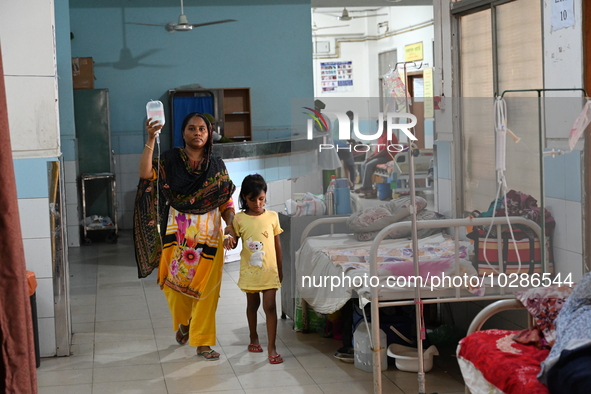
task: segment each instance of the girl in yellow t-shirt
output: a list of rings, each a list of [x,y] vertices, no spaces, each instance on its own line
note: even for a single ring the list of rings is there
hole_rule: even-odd
[[[240,266],[240,274],[238,285],[247,295],[247,317],[250,334],[249,352],[263,352],[256,329],[258,309],[261,303],[260,293],[262,292],[263,309],[265,313],[268,338],[268,359],[271,364],[278,364],[284,361],[277,352],[275,343],[277,326],[276,297],[276,290],[281,287],[282,276],[282,269],[281,246],[279,236],[283,231],[280,226],[277,213],[264,208],[266,198],[267,184],[261,175],[255,174],[246,176],[243,181],[239,197],[240,207],[243,211],[236,214],[234,218],[233,225],[237,237],[242,238],[242,248]]]

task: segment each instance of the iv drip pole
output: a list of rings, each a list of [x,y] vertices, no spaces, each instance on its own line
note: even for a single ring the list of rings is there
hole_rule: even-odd
[[[409,162],[410,207],[409,208],[411,215],[411,232],[413,255],[414,273],[415,277],[419,277],[418,254],[418,244],[416,210],[416,201],[414,159],[412,146],[413,144],[410,139],[408,152]],[[426,393],[425,382],[424,363],[422,335],[424,331],[422,315],[422,305],[420,295],[420,287],[415,283],[415,310],[417,330],[417,350],[419,365],[418,377],[419,385],[418,393],[422,394]],[[374,394],[382,394],[381,364],[380,349],[373,348],[373,380]],[[371,337],[375,338],[374,343],[379,342],[380,335],[379,321],[379,303],[376,291],[372,288],[371,312],[372,318],[377,320],[372,322],[371,333]],[[413,61],[397,62],[392,69],[396,70],[399,65],[403,64],[405,84],[405,99],[406,111],[409,112],[408,80],[407,65],[412,63],[418,69],[422,68],[422,61],[417,67],[417,62]],[[380,346],[387,346],[387,344],[380,344]],[[372,297],[375,293],[376,297]]]
[[[545,133],[545,122],[544,124],[545,114],[544,107],[542,104],[542,92],[555,91],[579,91],[583,92],[583,97],[588,97],[584,88],[543,88],[541,89],[519,89],[505,90],[500,96],[502,99],[506,93],[521,92],[537,92],[538,104],[538,116],[539,138],[539,154],[540,182],[540,209],[542,217],[540,226],[542,235],[540,240],[541,258],[543,272],[548,272],[548,266],[546,258],[546,228],[545,221],[546,217],[545,212],[545,191],[544,168],[544,157]]]

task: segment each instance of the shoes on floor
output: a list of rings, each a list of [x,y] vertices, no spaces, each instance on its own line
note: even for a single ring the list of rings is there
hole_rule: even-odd
[[[344,362],[345,362],[349,363],[354,362],[354,348],[352,347],[341,347],[335,352],[334,357]]]

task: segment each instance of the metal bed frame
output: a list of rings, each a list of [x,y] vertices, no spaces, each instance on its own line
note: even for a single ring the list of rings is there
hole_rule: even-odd
[[[373,380],[374,394],[382,393],[382,380],[380,351],[382,347],[380,341],[379,308],[388,306],[415,305],[416,309],[416,316],[417,338],[421,338],[421,309],[423,304],[509,299],[513,298],[512,291],[507,293],[505,288],[498,286],[494,277],[492,282],[487,282],[487,293],[494,292],[484,296],[475,296],[462,289],[458,288],[435,292],[428,298],[421,298],[421,290],[420,286],[414,286],[414,299],[394,301],[390,300],[379,300],[379,287],[371,287],[371,318],[374,323],[371,327],[371,336],[374,340],[373,359]],[[459,253],[460,227],[473,226],[497,225],[497,234],[501,234],[501,226],[508,223],[506,217],[497,217],[493,218],[470,218],[418,221],[415,222],[416,229],[437,228],[453,228],[455,247],[455,261],[456,273],[459,274]],[[381,243],[389,233],[395,230],[412,228],[413,222],[398,222],[387,226],[377,234],[371,245],[369,254],[370,276],[377,276],[378,270],[376,257],[378,249]],[[334,234],[334,224],[346,221],[348,217],[321,218],[309,224],[304,230],[301,237],[301,246],[312,229],[321,224],[331,224],[330,236]],[[417,348],[419,359],[419,393],[424,393],[424,365],[422,340],[417,340]],[[521,224],[530,227],[540,240],[542,232],[540,226],[531,220],[520,217],[510,217],[511,225]],[[307,303],[302,299],[302,318],[306,328],[307,320]],[[502,257],[502,238],[497,238],[498,255]],[[418,260],[414,262],[415,276],[419,276],[419,269]],[[548,272],[547,261],[543,260],[542,265],[543,272]],[[503,273],[503,262],[499,260],[499,271]],[[299,255],[299,250],[295,255]]]

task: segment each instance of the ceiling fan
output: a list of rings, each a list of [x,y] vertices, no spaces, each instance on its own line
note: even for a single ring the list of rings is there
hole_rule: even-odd
[[[337,19],[343,21],[347,21],[358,18],[370,17],[379,16],[384,16],[389,14],[374,14],[370,15],[352,16],[349,15],[349,11],[344,7],[342,12],[341,15],[337,15]],[[367,10],[370,11],[372,10]]]
[[[193,28],[222,23],[233,22],[237,20],[233,19],[229,19],[209,22],[197,24],[192,24],[188,23],[188,19],[184,13],[183,0],[180,0],[181,9],[181,13],[178,19],[178,23],[172,22],[165,24],[166,25],[156,24],[141,23],[127,22],[131,24],[153,26],[164,26],[168,32],[173,33],[176,31],[189,31],[193,29]]]

